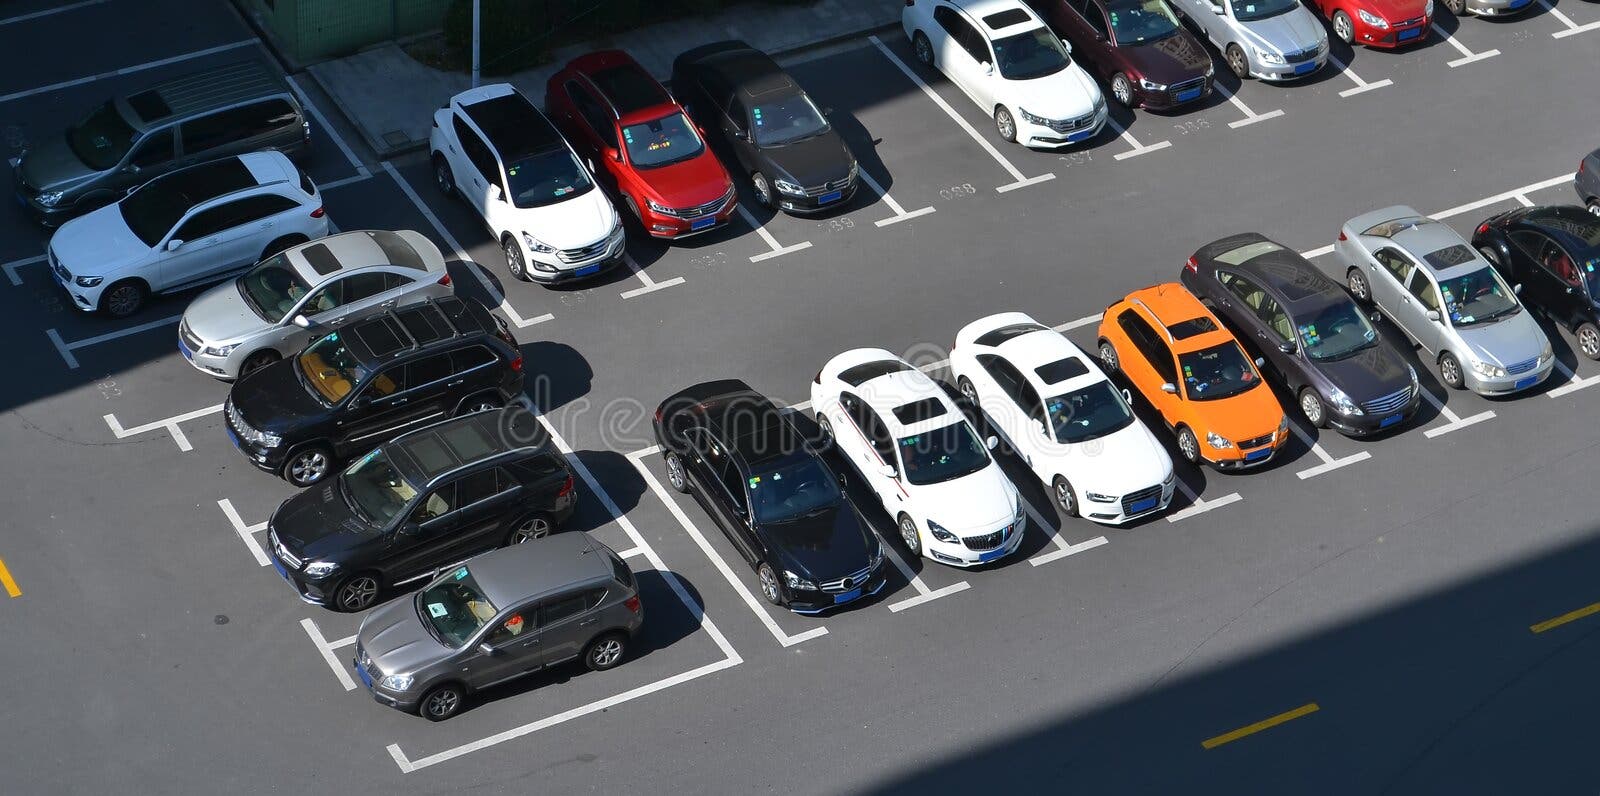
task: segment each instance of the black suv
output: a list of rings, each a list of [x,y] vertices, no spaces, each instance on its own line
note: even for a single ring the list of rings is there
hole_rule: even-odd
[[[479,412],[413,431],[369,452],[324,486],[299,493],[281,504],[268,523],[270,557],[274,566],[306,602],[356,612],[370,607],[389,588],[430,578],[481,552],[549,535],[571,516],[577,501],[573,478],[563,457],[546,447],[547,438],[533,413],[515,408]]]
[[[504,323],[474,300],[451,296],[407,306],[348,324],[312,343],[299,355],[267,365],[237,380],[224,406],[229,437],[254,465],[303,488],[319,482],[340,462],[409,430],[444,417],[504,405],[523,390],[522,355]]]
[[[1600,360],[1600,218],[1576,206],[1543,206],[1515,210],[1495,216],[1478,225],[1471,241],[1508,282],[1518,285],[1520,299],[1574,334],[1580,352],[1589,359]]]
[[[841,492],[839,480],[774,404],[739,380],[724,380],[692,386],[667,398],[655,412],[654,434],[665,453],[668,480],[677,491],[693,494],[758,574],[762,595],[771,603],[799,613],[816,614],[878,592],[885,585],[882,544],[851,501]]]

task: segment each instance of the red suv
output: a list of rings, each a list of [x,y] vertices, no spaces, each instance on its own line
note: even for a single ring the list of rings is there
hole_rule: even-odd
[[[706,144],[702,134],[667,90],[625,52],[612,50],[590,53],[573,60],[547,82],[548,113],[580,155],[586,157],[597,176],[618,195],[652,236],[671,239],[705,231],[725,224],[737,208],[737,195],[731,178]]]

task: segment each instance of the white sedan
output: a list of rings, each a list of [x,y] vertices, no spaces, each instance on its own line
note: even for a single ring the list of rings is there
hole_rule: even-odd
[[[1127,394],[1116,389],[1094,362],[1069,340],[1026,315],[1013,312],[989,316],[970,323],[959,332],[949,362],[960,392],[969,403],[981,409],[991,428],[1004,435],[1011,447],[1051,492],[1064,515],[1116,525],[1163,510],[1171,500],[1176,485],[1172,461],[1160,442],[1132,413]]]
[[[832,358],[817,375],[811,388],[811,400],[818,424],[867,483],[894,521],[909,552],[958,567],[994,562],[1019,548],[1026,523],[1018,492],[989,453],[997,440],[982,441],[960,410],[934,381],[891,353],[880,349],[855,349]]]
[[[1070,57],[1070,46],[1052,33],[1032,10],[1018,0],[908,0],[902,11],[902,25],[918,60],[926,67],[939,70],[993,119],[1000,138],[1032,147],[1058,148],[1095,138],[1108,119],[1105,100],[1096,82]]]

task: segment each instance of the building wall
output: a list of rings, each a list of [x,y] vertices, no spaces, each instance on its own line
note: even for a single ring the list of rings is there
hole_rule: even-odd
[[[350,53],[373,44],[439,28],[450,0],[243,0],[247,6],[275,36],[288,56],[299,63],[310,63]]]

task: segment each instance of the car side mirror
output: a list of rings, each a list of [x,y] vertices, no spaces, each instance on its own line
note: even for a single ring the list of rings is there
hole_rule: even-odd
[[[1293,354],[1296,352],[1297,348],[1296,344],[1292,341],[1284,341],[1279,343],[1278,348],[1283,354]]]
[[[1225,9],[1221,6],[1217,5],[1213,5],[1212,8],[1213,13],[1219,16],[1225,15]]]
[[[1050,436],[1043,421],[1037,419],[1033,421],[1034,429],[1039,435],[1048,439]]]
[[[836,473],[836,480],[840,488],[848,488],[848,477],[842,472]]]
[[[181,239],[174,238],[169,240],[166,245],[166,251],[171,252],[178,250],[185,242]]]
[[[417,522],[407,521],[400,524],[396,530],[397,534],[403,536],[416,536],[420,531],[420,526]],[[365,397],[357,397],[357,403],[363,402]]]
[[[500,654],[500,649],[492,644],[484,642],[479,644],[477,648],[480,653],[486,656],[494,656]]]
[[[1383,319],[1382,313],[1374,311],[1369,314],[1369,319],[1373,322],[1381,322]]]
[[[897,477],[898,475],[896,468],[890,464],[880,464],[877,470],[878,474],[883,477],[893,479]]]
[[[1133,402],[1133,398],[1131,393],[1128,389],[1124,388],[1120,391],[1124,399],[1130,406]]]
[[[985,440],[986,447],[990,450],[993,450],[997,448],[999,441],[997,437],[993,435],[989,435]]]
[[[1061,38],[1061,43],[1067,53],[1071,54],[1073,48],[1071,42],[1065,38]],[[1097,33],[1097,37],[1102,39],[1105,37]]]
[[[1161,390],[1165,393],[1172,394],[1176,394],[1177,390],[1176,385],[1170,382],[1161,384]]]
[[[1569,295],[1575,295],[1578,291],[1576,287],[1569,285],[1565,287],[1565,293]],[[1516,287],[1520,288],[1520,284]]]
[[[310,320],[305,314],[297,314],[291,318],[291,322],[293,325],[301,328],[308,328],[312,325]]]
[[[1519,294],[1522,292],[1523,286],[1521,283],[1518,283],[1513,286],[1514,293]]]
[[[491,201],[504,201],[504,194],[500,187],[495,184],[491,184],[488,188],[488,196]]]
[[[1261,357],[1257,357],[1253,360],[1256,367],[1265,367],[1266,363],[1265,359]]]
[[[604,152],[605,156],[611,160],[617,162],[621,162],[622,158],[621,153],[618,149],[611,147],[605,147]]]
[[[993,75],[994,71],[994,67],[992,63],[988,62],[984,62],[982,65],[983,69],[985,75]]]
[[[137,176],[142,172],[142,168],[135,164],[129,164],[122,169],[125,174]]]
[[[1436,322],[1440,321],[1440,313],[1436,310],[1427,310],[1426,316],[1428,320]]]

